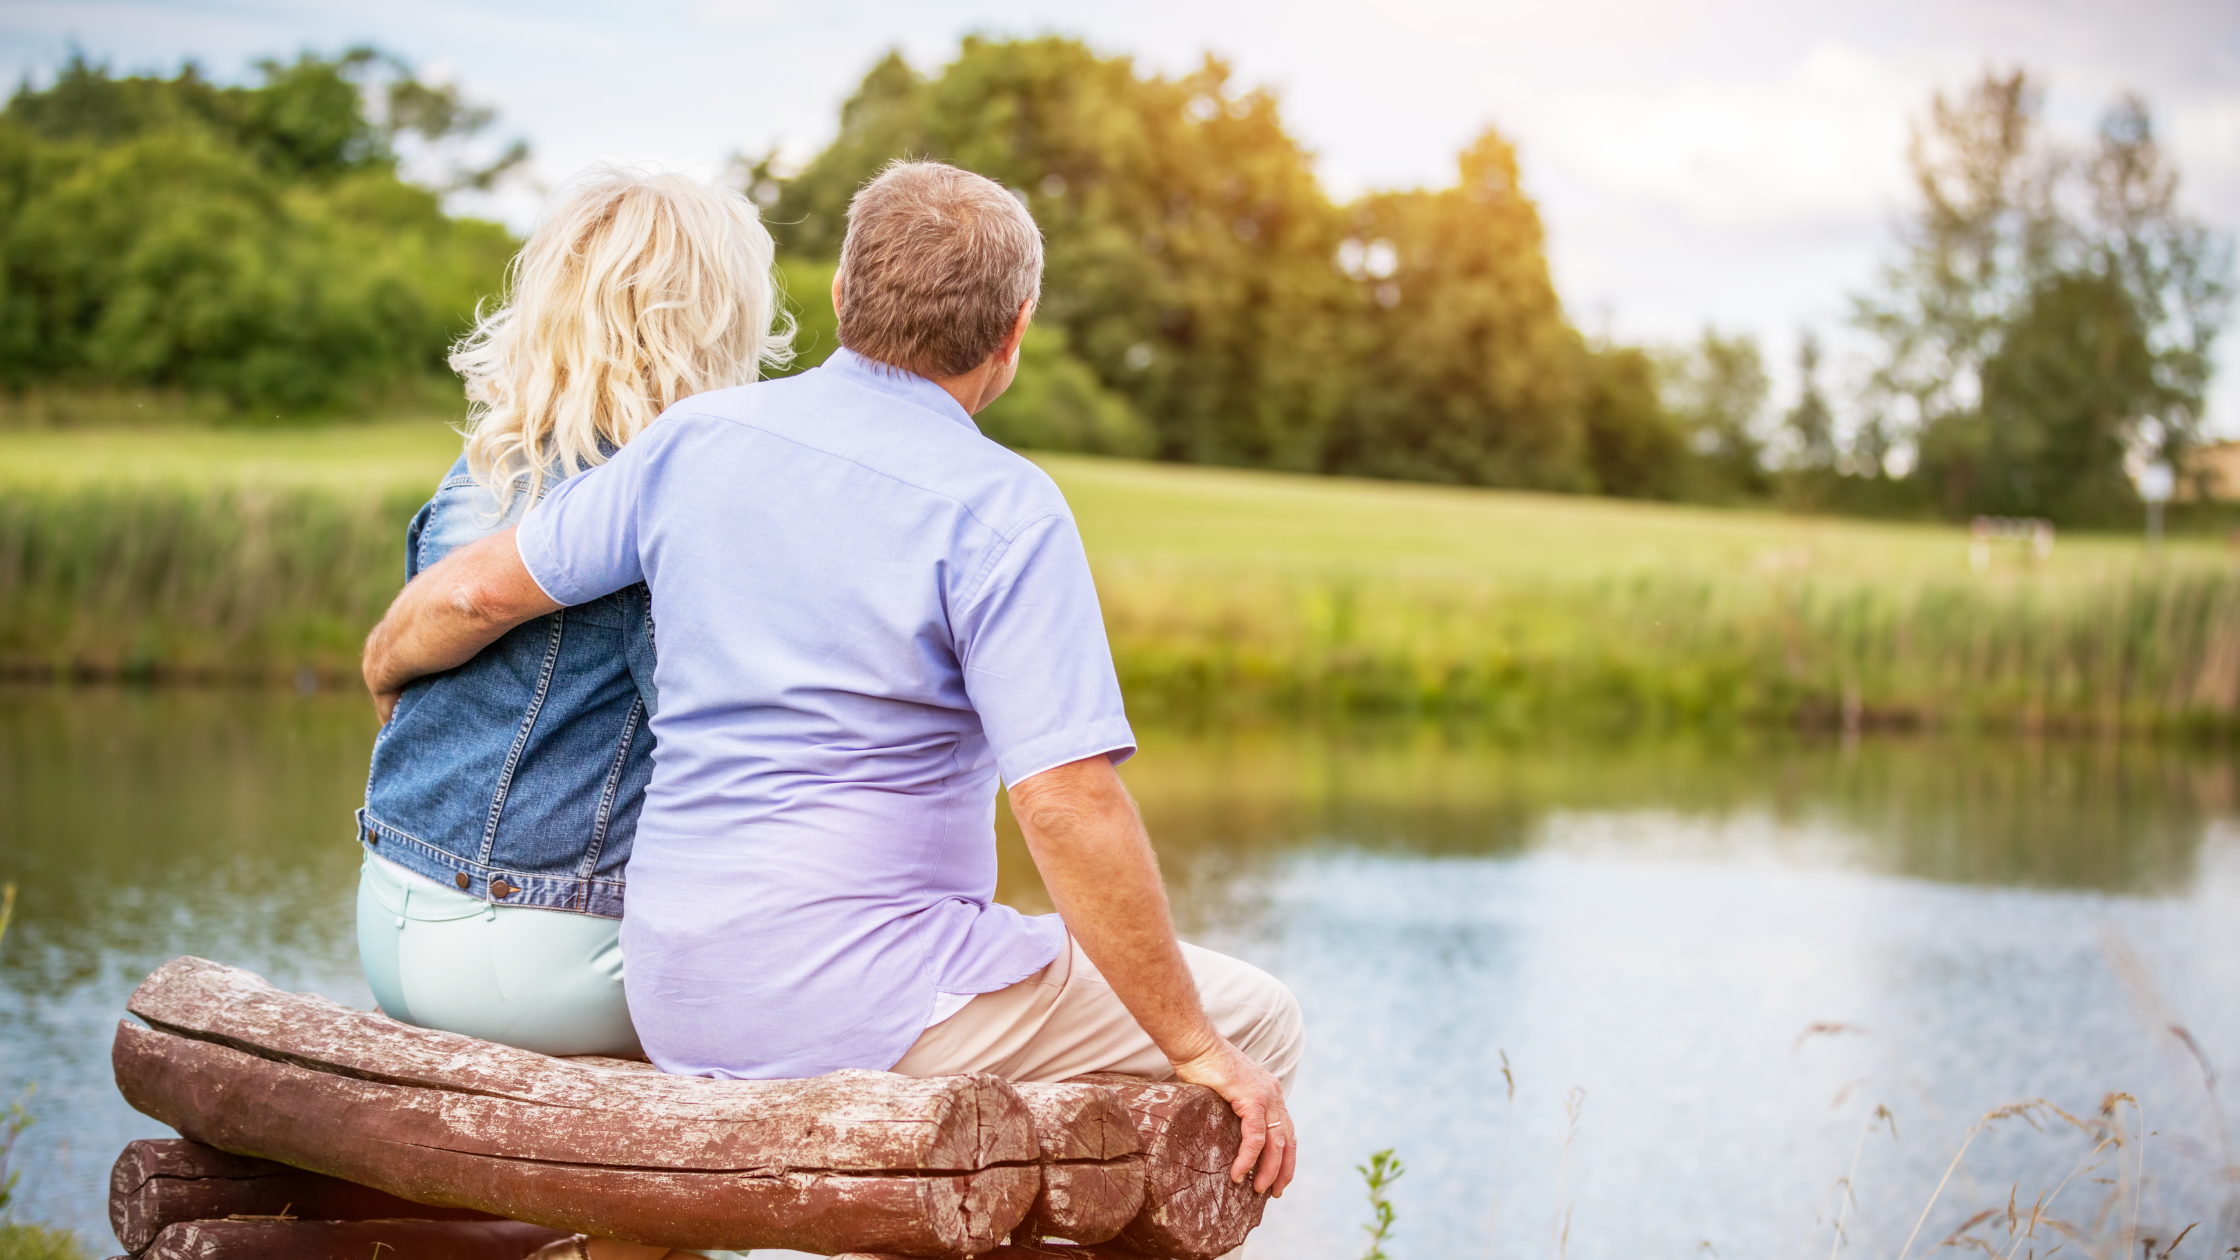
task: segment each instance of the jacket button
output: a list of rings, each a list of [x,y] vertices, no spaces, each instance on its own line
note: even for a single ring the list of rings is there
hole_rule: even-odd
[[[455,883],[458,888],[462,890],[467,889],[470,885],[471,881],[469,875],[463,871],[455,874]]]
[[[496,897],[502,899],[509,897],[517,888],[506,881],[502,876],[493,880],[490,886],[491,893]]]

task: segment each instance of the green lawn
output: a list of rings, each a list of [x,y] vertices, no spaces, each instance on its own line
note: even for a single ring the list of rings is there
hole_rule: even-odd
[[[345,490],[362,487],[376,494],[415,488],[430,489],[460,451],[461,438],[446,421],[422,420],[299,429],[238,429],[176,428],[0,431],[0,486],[69,487],[122,482],[203,485],[222,483]]]
[[[1037,457],[1067,493],[1094,559],[1391,573],[1547,584],[1649,575],[1719,577],[1795,573],[1880,584],[1969,577],[1969,537],[1964,527],[1891,523],[1509,491],[1418,485],[1053,455]],[[2073,534],[2059,541],[2050,565],[2034,567],[2013,547],[1994,549],[1992,575],[2033,572],[2056,578],[2106,578],[2149,562],[2143,539]],[[2194,540],[2167,545],[2161,564],[2224,563],[2224,549]]]
[[[1517,492],[1402,484],[1044,454],[1036,458],[1065,489],[1095,560],[1377,575],[1402,571],[1427,577],[1562,583],[1637,575],[1747,575],[1792,571],[1878,583],[1959,577],[1969,573],[1966,530],[1948,526],[1899,524]],[[202,429],[0,431],[0,487],[65,487],[124,482],[312,488],[398,494],[429,490],[459,452],[460,438],[449,422],[428,419],[298,430]],[[2073,534],[2060,540],[2047,576],[2100,578],[2148,562],[2139,539]],[[2162,563],[2223,563],[2223,547],[2181,540],[2167,546]],[[1994,554],[1994,575],[2032,569],[2010,548]]]

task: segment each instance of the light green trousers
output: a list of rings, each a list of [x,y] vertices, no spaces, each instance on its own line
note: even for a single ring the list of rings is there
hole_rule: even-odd
[[[356,906],[361,963],[376,1000],[385,1014],[411,1025],[454,1032],[549,1055],[644,1057],[625,1002],[618,920],[546,908],[494,905],[365,855]]]

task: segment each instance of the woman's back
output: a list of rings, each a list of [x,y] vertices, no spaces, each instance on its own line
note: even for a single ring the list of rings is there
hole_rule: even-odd
[[[365,804],[359,815],[360,838],[370,851],[406,870],[497,902],[620,917],[625,868],[651,768],[654,652],[646,591],[642,584],[518,627],[460,668],[416,682],[406,689],[376,742]],[[462,456],[408,530],[407,580],[460,546],[517,522],[531,501],[524,493],[505,508],[469,474]]]
[[[413,683],[398,696],[376,743],[357,834],[365,853],[358,906],[361,961],[381,1009],[401,1020],[553,1054],[639,1054],[626,1003],[618,933],[628,860],[651,771],[654,643],[648,596],[642,585],[521,625],[457,668]],[[517,523],[551,485],[610,457],[681,397],[749,382],[790,355],[770,276],[774,246],[743,196],[677,176],[597,169],[563,190],[513,263],[505,303],[485,313],[450,357],[474,406],[465,453],[408,529],[407,582],[461,546]]]

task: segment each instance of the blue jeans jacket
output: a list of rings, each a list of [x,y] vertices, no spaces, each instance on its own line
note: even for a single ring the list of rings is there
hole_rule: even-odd
[[[357,814],[360,843],[391,862],[488,901],[621,917],[625,868],[651,772],[654,644],[648,592],[641,584],[518,626],[461,667],[411,683],[376,741],[364,808]],[[529,503],[523,494],[502,517],[495,498],[473,480],[462,457],[412,522],[407,535],[407,580],[454,549],[517,522]]]

